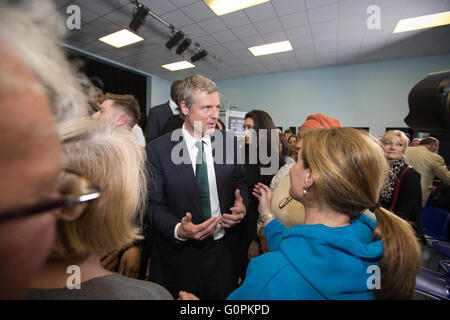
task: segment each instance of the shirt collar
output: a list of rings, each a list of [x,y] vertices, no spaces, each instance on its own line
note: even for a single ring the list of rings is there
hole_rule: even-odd
[[[195,144],[198,140],[196,139],[186,130],[184,122],[182,128],[182,133],[188,147],[189,148],[191,148],[195,146]],[[203,136],[201,140],[207,144],[208,145],[212,144],[211,143],[211,139],[210,135],[207,134]]]
[[[174,114],[179,114],[179,109],[177,104],[171,99],[169,101],[169,105],[171,108],[173,114],[176,115]]]

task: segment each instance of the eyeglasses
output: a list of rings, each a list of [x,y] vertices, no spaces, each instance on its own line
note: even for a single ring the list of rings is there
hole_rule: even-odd
[[[290,196],[284,198],[280,201],[279,205],[279,209],[283,209],[293,198]]]
[[[49,200],[35,204],[0,211],[0,222],[7,221],[23,217],[31,216],[43,213],[47,211],[52,214],[57,218],[67,221],[73,221],[78,219],[83,215],[91,201],[100,197],[100,188],[92,183],[88,178],[70,170],[63,170],[59,176],[58,185],[58,190],[61,195],[58,199]]]

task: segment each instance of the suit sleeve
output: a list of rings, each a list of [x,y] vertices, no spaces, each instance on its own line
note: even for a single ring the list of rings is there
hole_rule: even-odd
[[[238,162],[239,157],[241,157],[239,150],[237,141],[237,137],[234,140],[236,148],[235,157],[234,162],[235,160],[235,164],[234,175],[233,179],[235,182],[234,190],[239,189],[245,208],[245,209],[247,213],[248,205],[249,192],[248,188],[245,175],[244,166]]]
[[[411,172],[410,174],[409,172],[405,174],[401,183],[402,184],[399,193],[397,203],[394,209],[395,214],[406,220],[411,222],[415,222],[416,218],[415,213],[416,199],[422,199],[420,179],[420,175],[416,173]]]
[[[163,174],[158,155],[158,152],[155,148],[153,143],[147,145],[147,153],[150,177],[150,181],[148,187],[148,199],[147,212],[152,228],[155,228],[169,240],[176,241],[174,238],[174,229],[177,223],[180,222],[176,216],[171,212],[168,206],[165,183],[165,178]]]
[[[154,109],[155,108],[151,108],[149,111],[148,120],[147,118],[146,135],[146,140],[147,144],[152,140],[157,137],[158,137],[160,132],[159,123],[157,118],[157,114]]]
[[[435,157],[436,159],[433,163],[435,175],[441,180],[446,183],[450,184],[450,172],[447,168],[444,159],[440,156],[438,155]]]

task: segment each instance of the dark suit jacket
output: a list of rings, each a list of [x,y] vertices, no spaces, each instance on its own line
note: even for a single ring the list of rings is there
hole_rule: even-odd
[[[174,228],[189,211],[192,215],[193,224],[199,224],[206,220],[201,213],[200,197],[191,162],[175,165],[171,158],[172,149],[177,150],[177,154],[189,156],[187,149],[178,153],[181,147],[187,148],[181,133],[179,141],[171,141],[171,132],[154,140],[146,147],[152,183],[149,187],[149,199],[148,212],[152,226],[153,242],[150,272],[150,280],[158,283],[175,293],[179,290],[187,290],[197,285],[200,281],[200,270],[203,257],[202,251],[212,242],[212,237],[203,241],[189,240],[184,242],[174,239]],[[212,138],[214,164],[220,208],[222,213],[231,213],[230,208],[234,206],[235,196],[235,190],[239,188],[245,206],[247,206],[248,191],[242,164],[237,164],[238,154],[237,140],[233,138],[227,141],[225,133],[217,130],[223,138],[224,143],[221,157],[219,152],[215,152],[214,147],[218,148],[217,139]],[[234,262],[235,272],[239,271],[239,252],[238,248],[240,239],[235,226],[226,230],[224,238],[225,244]],[[234,143],[234,158],[230,159],[230,154],[225,152],[227,143]],[[230,164],[225,163],[228,156],[228,162],[235,162]]]
[[[147,119],[146,132],[146,142],[148,143],[152,140],[156,138],[161,135],[161,130],[170,116],[174,115],[168,101],[168,102],[154,107],[149,110],[149,114]]]

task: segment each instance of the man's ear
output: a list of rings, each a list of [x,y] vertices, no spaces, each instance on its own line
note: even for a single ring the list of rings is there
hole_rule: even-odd
[[[189,114],[189,110],[190,110],[185,101],[183,100],[181,100],[179,105],[180,109],[184,116],[187,116]]]
[[[116,127],[118,127],[125,126],[128,120],[128,118],[126,114],[122,114],[118,116],[116,120]]]

